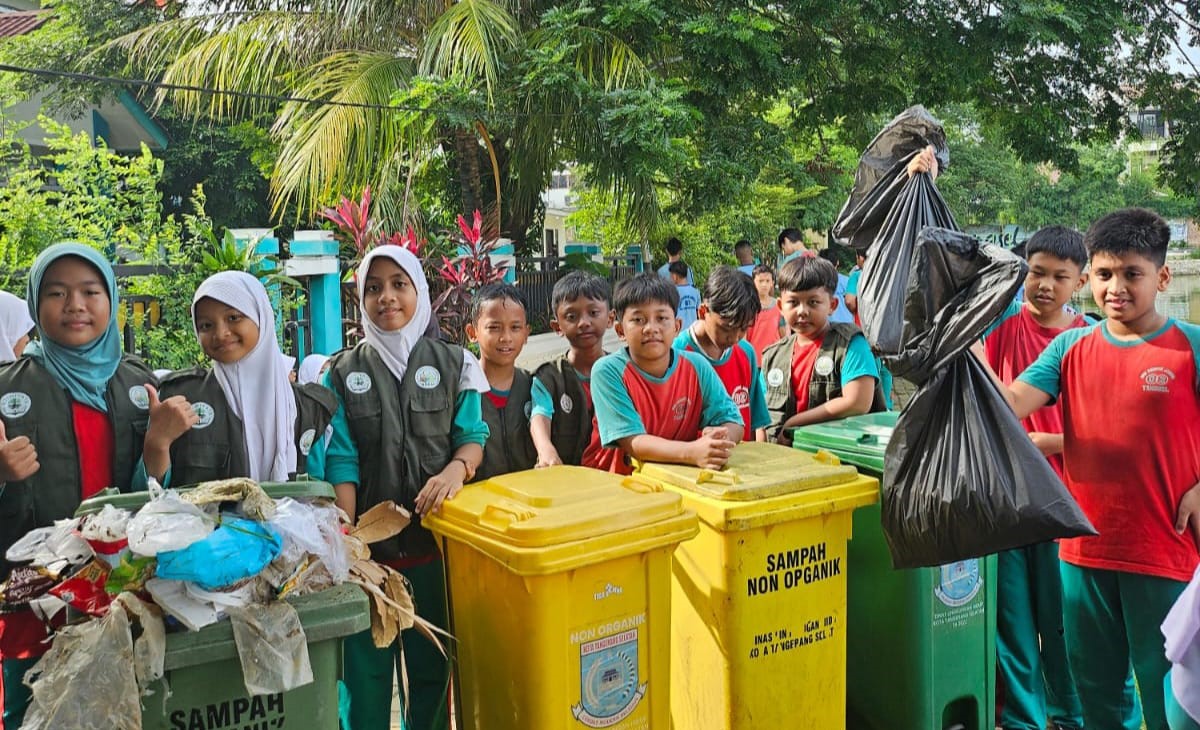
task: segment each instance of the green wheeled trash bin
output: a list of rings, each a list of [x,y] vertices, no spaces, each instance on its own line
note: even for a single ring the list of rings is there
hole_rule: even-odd
[[[847,658],[847,727],[851,730],[991,730],[995,727],[996,631],[996,556],[957,562],[935,568],[895,570],[881,526],[881,509],[878,503],[855,510],[848,554]],[[860,416],[796,429],[793,446],[809,451],[824,449],[882,481],[884,454],[898,414],[891,412]]]
[[[151,685],[152,694],[143,698],[143,730],[213,730],[297,728],[308,730],[339,730],[339,682],[343,676],[342,639],[371,627],[367,595],[357,585],[345,584],[289,600],[295,608],[305,633],[314,682],[286,692],[252,697],[246,691],[231,622],[224,620],[195,632],[167,633],[163,679]],[[262,485],[270,496],[333,500],[333,488],[325,482],[295,482]],[[98,512],[106,504],[135,511],[149,498],[147,493],[104,494],[82,503],[75,514]]]

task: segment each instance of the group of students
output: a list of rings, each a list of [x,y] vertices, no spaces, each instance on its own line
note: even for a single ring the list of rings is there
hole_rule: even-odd
[[[333,483],[337,502],[350,518],[390,499],[418,515],[412,526],[393,539],[372,546],[372,557],[401,571],[411,583],[419,613],[437,625],[447,626],[441,559],[433,537],[419,522],[472,480],[538,467],[572,463],[627,475],[638,461],[673,462],[719,470],[743,439],[789,441],[794,427],[886,409],[877,361],[855,325],[830,320],[838,304],[838,271],[823,257],[797,255],[774,272],[719,266],[705,279],[694,323],[680,327],[678,287],[655,273],[637,275],[610,291],[605,279],[575,271],[558,280],[552,295],[552,329],[567,340],[566,354],[528,374],[515,365],[529,334],[527,305],[519,289],[502,283],[483,287],[474,298],[466,332],[480,356],[427,335],[433,310],[421,262],[403,247],[383,245],[367,253],[355,273],[364,335],[361,343],[313,366],[320,383],[290,383],[291,360],[279,350],[270,298],[256,277],[231,271],[213,276],[196,290],[192,310],[194,331],[212,366],[156,376],[138,358],[123,354],[116,319],[117,286],[110,265],[93,248],[60,243],[41,253],[30,272],[26,319],[0,297],[0,319],[37,332],[34,343],[14,342],[0,375],[0,552],[31,529],[71,515],[80,502],[104,488],[143,489],[151,476],[166,485],[237,476],[276,482],[304,474]],[[1064,727],[1165,729],[1167,664],[1157,626],[1196,569],[1200,516],[1199,329],[1156,312],[1155,297],[1171,280],[1164,258],[1170,231],[1160,217],[1134,208],[1107,216],[1082,235],[1059,227],[1040,232],[1026,244],[1030,270],[1022,297],[986,335],[977,352],[992,368],[1015,410],[1101,534],[1012,551],[1000,557],[999,660],[1007,691],[1002,724],[1006,730]],[[409,728],[446,728],[449,681],[446,660],[430,643],[407,632],[392,647],[377,649],[366,631],[345,643],[345,674],[353,729],[387,728],[401,643],[409,677]],[[22,675],[46,649],[47,628],[27,610],[0,614],[5,727],[19,727],[29,697]],[[1092,325],[1064,307],[1088,279],[1107,320]],[[762,324],[777,336],[759,352],[745,335]],[[605,353],[604,333],[614,325],[624,347]]]

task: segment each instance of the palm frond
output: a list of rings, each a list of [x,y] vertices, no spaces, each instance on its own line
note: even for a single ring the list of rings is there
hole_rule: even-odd
[[[448,78],[457,76],[475,81],[483,80],[490,104],[497,86],[504,54],[516,46],[519,40],[519,31],[517,21],[504,6],[492,0],[461,0],[452,4],[435,22],[428,32],[422,55],[421,73]]]

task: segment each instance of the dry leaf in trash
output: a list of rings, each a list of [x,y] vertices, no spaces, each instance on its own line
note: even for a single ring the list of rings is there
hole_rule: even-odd
[[[412,518],[408,511],[389,500],[381,503],[359,516],[357,524],[351,531],[350,535],[359,539],[368,545],[395,536],[408,526]]]
[[[212,503],[229,502],[240,502],[243,513],[249,518],[260,522],[269,520],[274,516],[276,509],[275,501],[252,479],[242,477],[201,483],[193,489],[180,492],[180,497],[185,501],[198,506]]]

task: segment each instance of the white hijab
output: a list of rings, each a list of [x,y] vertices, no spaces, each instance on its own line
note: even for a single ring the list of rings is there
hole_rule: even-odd
[[[398,381],[402,380],[412,348],[427,330],[431,316],[431,305],[428,284],[419,260],[404,247],[395,245],[382,245],[373,249],[364,257],[357,270],[357,288],[360,307],[363,311],[362,322],[366,341],[376,350],[392,374]],[[371,263],[378,257],[388,257],[407,273],[417,290],[417,310],[410,321],[397,331],[389,332],[379,328],[365,311],[364,300],[366,281]],[[463,348],[464,362],[459,385],[460,390],[474,390],[486,394],[491,388],[480,364],[473,354]]]
[[[297,407],[289,376],[294,359],[285,356],[280,350],[276,336],[275,315],[265,289],[257,278],[244,272],[227,271],[211,276],[203,282],[194,295],[192,309],[194,323],[196,303],[207,297],[239,310],[258,326],[259,338],[256,347],[241,360],[229,365],[213,362],[213,370],[230,406],[242,422],[250,469],[249,477],[257,481],[286,481],[290,474],[297,471],[297,458],[294,440]]]
[[[13,361],[17,359],[14,349],[18,341],[29,334],[36,326],[29,313],[29,308],[25,300],[9,293],[0,291],[0,363]]]
[[[298,372],[297,380],[299,384],[319,383],[322,368],[328,362],[329,357],[323,354],[313,353],[305,357],[301,362]]]

